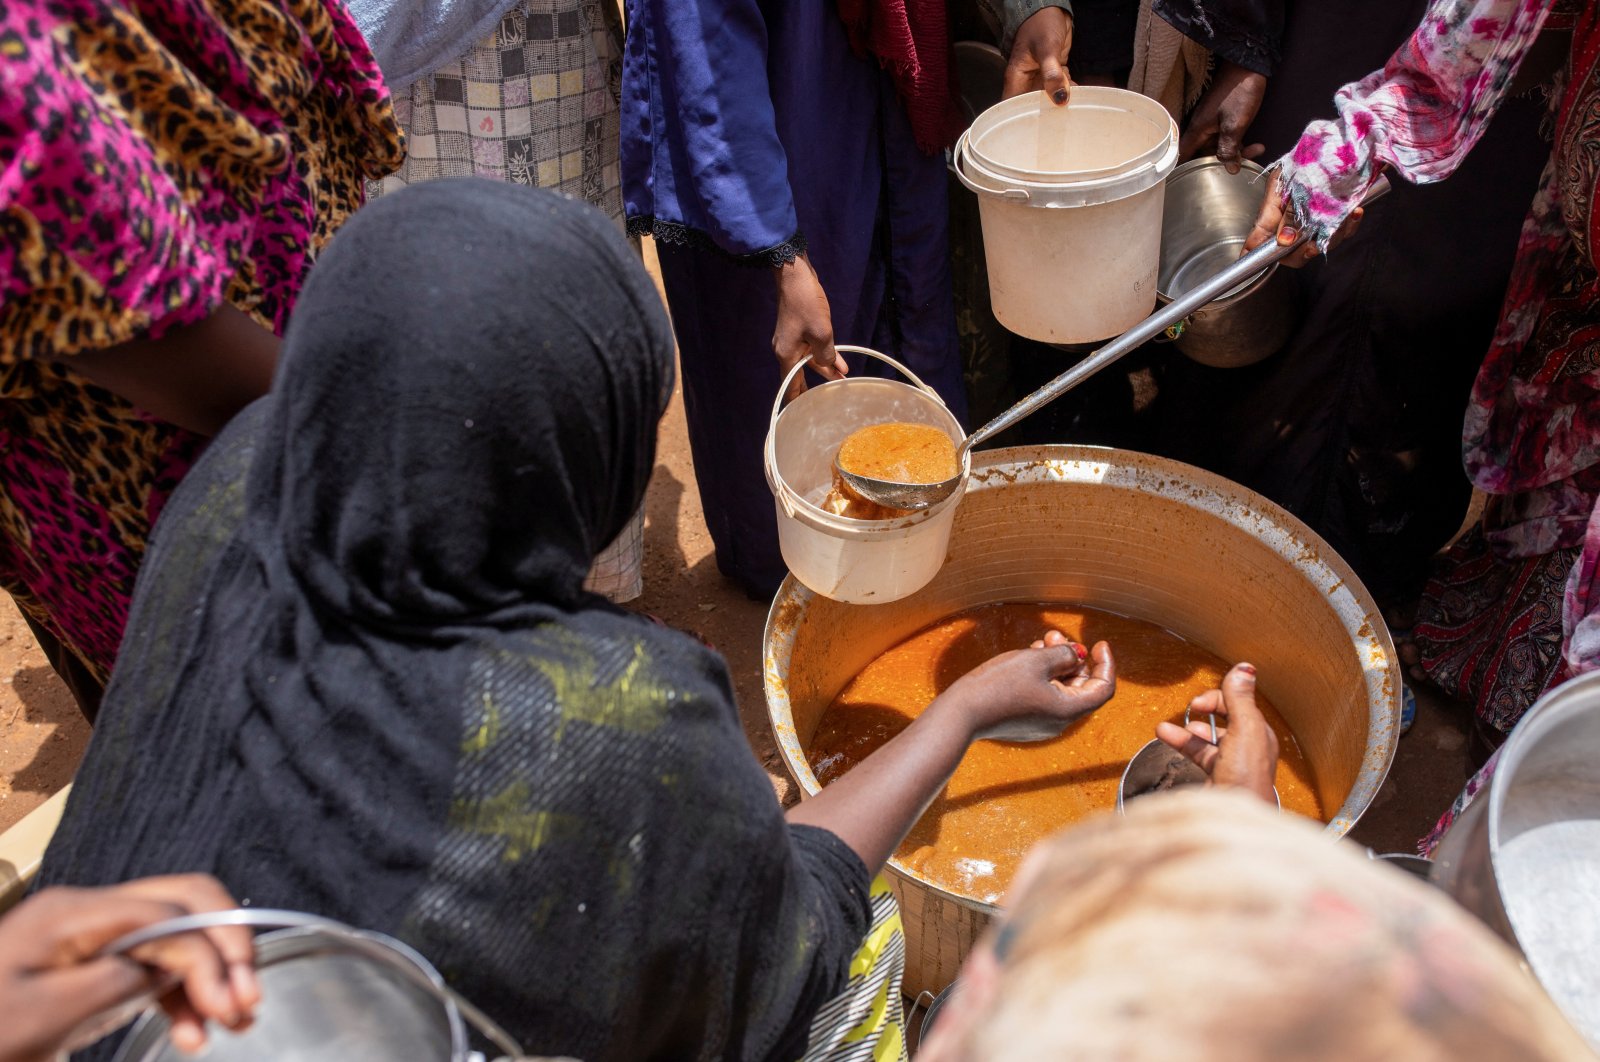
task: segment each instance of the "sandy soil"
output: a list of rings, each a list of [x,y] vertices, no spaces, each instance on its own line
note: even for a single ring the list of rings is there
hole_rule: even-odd
[[[10,598],[0,593],[0,831],[22,818],[69,780],[88,740],[89,728],[68,691],[51,668]]]
[[[679,393],[662,424],[657,467],[646,500],[646,591],[635,607],[679,629],[695,632],[722,652],[729,664],[746,733],[781,800],[795,797],[768,729],[762,687],[761,640],[767,606],[748,598],[718,574],[700,508]],[[69,694],[50,669],[10,601],[0,594],[0,830],[16,821],[70,779],[89,732]],[[1380,851],[1409,851],[1457,794],[1469,773],[1466,762],[1466,708],[1423,694],[1415,727],[1400,743],[1393,773],[1354,836]]]

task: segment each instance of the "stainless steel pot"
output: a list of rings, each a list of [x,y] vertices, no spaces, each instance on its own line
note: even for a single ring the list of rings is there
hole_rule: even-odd
[[[805,753],[823,713],[844,686],[877,656],[930,623],[966,608],[998,601],[1073,601],[1158,623],[1231,661],[1248,659],[1259,668],[1263,690],[1290,723],[1315,773],[1330,838],[1345,835],[1377,795],[1392,761],[1400,711],[1394,650],[1376,605],[1348,566],[1304,525],[1261,495],[1196,468],[1148,455],[1086,446],[1038,446],[974,452],[972,477],[953,525],[946,564],[928,585],[910,597],[879,605],[848,605],[817,596],[791,577],[780,590],[769,613],[764,640],[765,694],[778,749],[803,794],[821,789]],[[941,991],[997,908],[991,903],[943,888],[895,859],[888,866],[902,909],[907,949],[906,992]]]
[[[1258,211],[1265,186],[1262,167],[1245,160],[1239,173],[1233,174],[1216,158],[1202,158],[1180,165],[1168,178],[1165,194],[1157,288],[1161,304],[1173,301],[1239,258]],[[1221,368],[1241,367],[1259,362],[1282,347],[1296,324],[1292,280],[1275,264],[1241,286],[1188,315],[1183,324],[1170,330],[1180,351],[1201,364]]]
[[[1433,880],[1522,952],[1535,976],[1591,1045],[1600,1050],[1600,672],[1577,677],[1545,695],[1529,710],[1503,747],[1492,780],[1452,825],[1435,854]]]

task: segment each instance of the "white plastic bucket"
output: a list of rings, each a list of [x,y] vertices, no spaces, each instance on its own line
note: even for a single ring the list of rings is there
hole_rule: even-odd
[[[1044,342],[1068,344],[1089,343],[1119,335],[1149,315],[1155,306],[1163,203],[1162,184],[1177,162],[1178,130],[1164,108],[1139,94],[1111,88],[1077,85],[1064,115],[1050,117],[1067,140],[1048,152],[1056,168],[1040,168],[1040,91],[1015,97],[987,109],[957,143],[953,163],[959,180],[978,195],[992,303],[996,318],[1012,332]]]
[[[944,501],[906,517],[885,521],[864,521],[833,515],[818,506],[832,484],[834,459],[841,444],[851,432],[870,424],[896,421],[929,424],[944,431],[959,444],[965,437],[962,427],[935,392],[898,361],[867,348],[838,345],[838,351],[864,354],[888,364],[916,384],[861,375],[812,387],[785,408],[782,398],[804,362],[791,369],[779,387],[765,444],[765,471],[775,499],[781,553],[794,578],[819,595],[850,604],[886,603],[910,596],[931,581],[944,563],[954,516],[966,482]],[[970,458],[963,463],[964,475],[970,467]]]

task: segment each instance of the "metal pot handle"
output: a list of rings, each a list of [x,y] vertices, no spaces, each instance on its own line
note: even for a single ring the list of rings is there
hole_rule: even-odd
[[[373,958],[402,973],[408,980],[441,1002],[455,1007],[465,1021],[509,1058],[519,1058],[525,1054],[517,1041],[483,1012],[440,979],[436,981],[411,962],[392,962],[395,942],[331,919],[291,910],[259,908],[239,908],[181,916],[147,926],[118,938],[101,950],[100,956],[122,955],[145,943],[181,933],[222,927],[243,926],[259,929],[314,929],[335,935],[368,958]],[[141,997],[139,1009],[144,1009],[154,1000],[154,994]],[[115,1013],[124,1013],[128,1008],[120,1006]]]

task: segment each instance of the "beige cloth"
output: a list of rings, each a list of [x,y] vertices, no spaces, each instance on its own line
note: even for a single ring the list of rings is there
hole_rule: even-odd
[[[1123,820],[1107,815],[1048,840],[1020,875],[999,964],[997,1003],[969,1025],[962,1050],[946,1057],[1013,1062],[1050,1059],[1188,1060],[1242,1062],[1326,1059],[1340,1062],[1593,1059],[1582,1040],[1505,945],[1439,890],[1370,858],[1354,844],[1331,843],[1318,828],[1239,794],[1211,790],[1145,798]]]
[[[1181,128],[1186,111],[1197,101],[1208,80],[1211,62],[1210,51],[1186,37],[1152,12],[1151,0],[1141,0],[1135,36],[1134,58],[1127,87],[1160,102]]]

